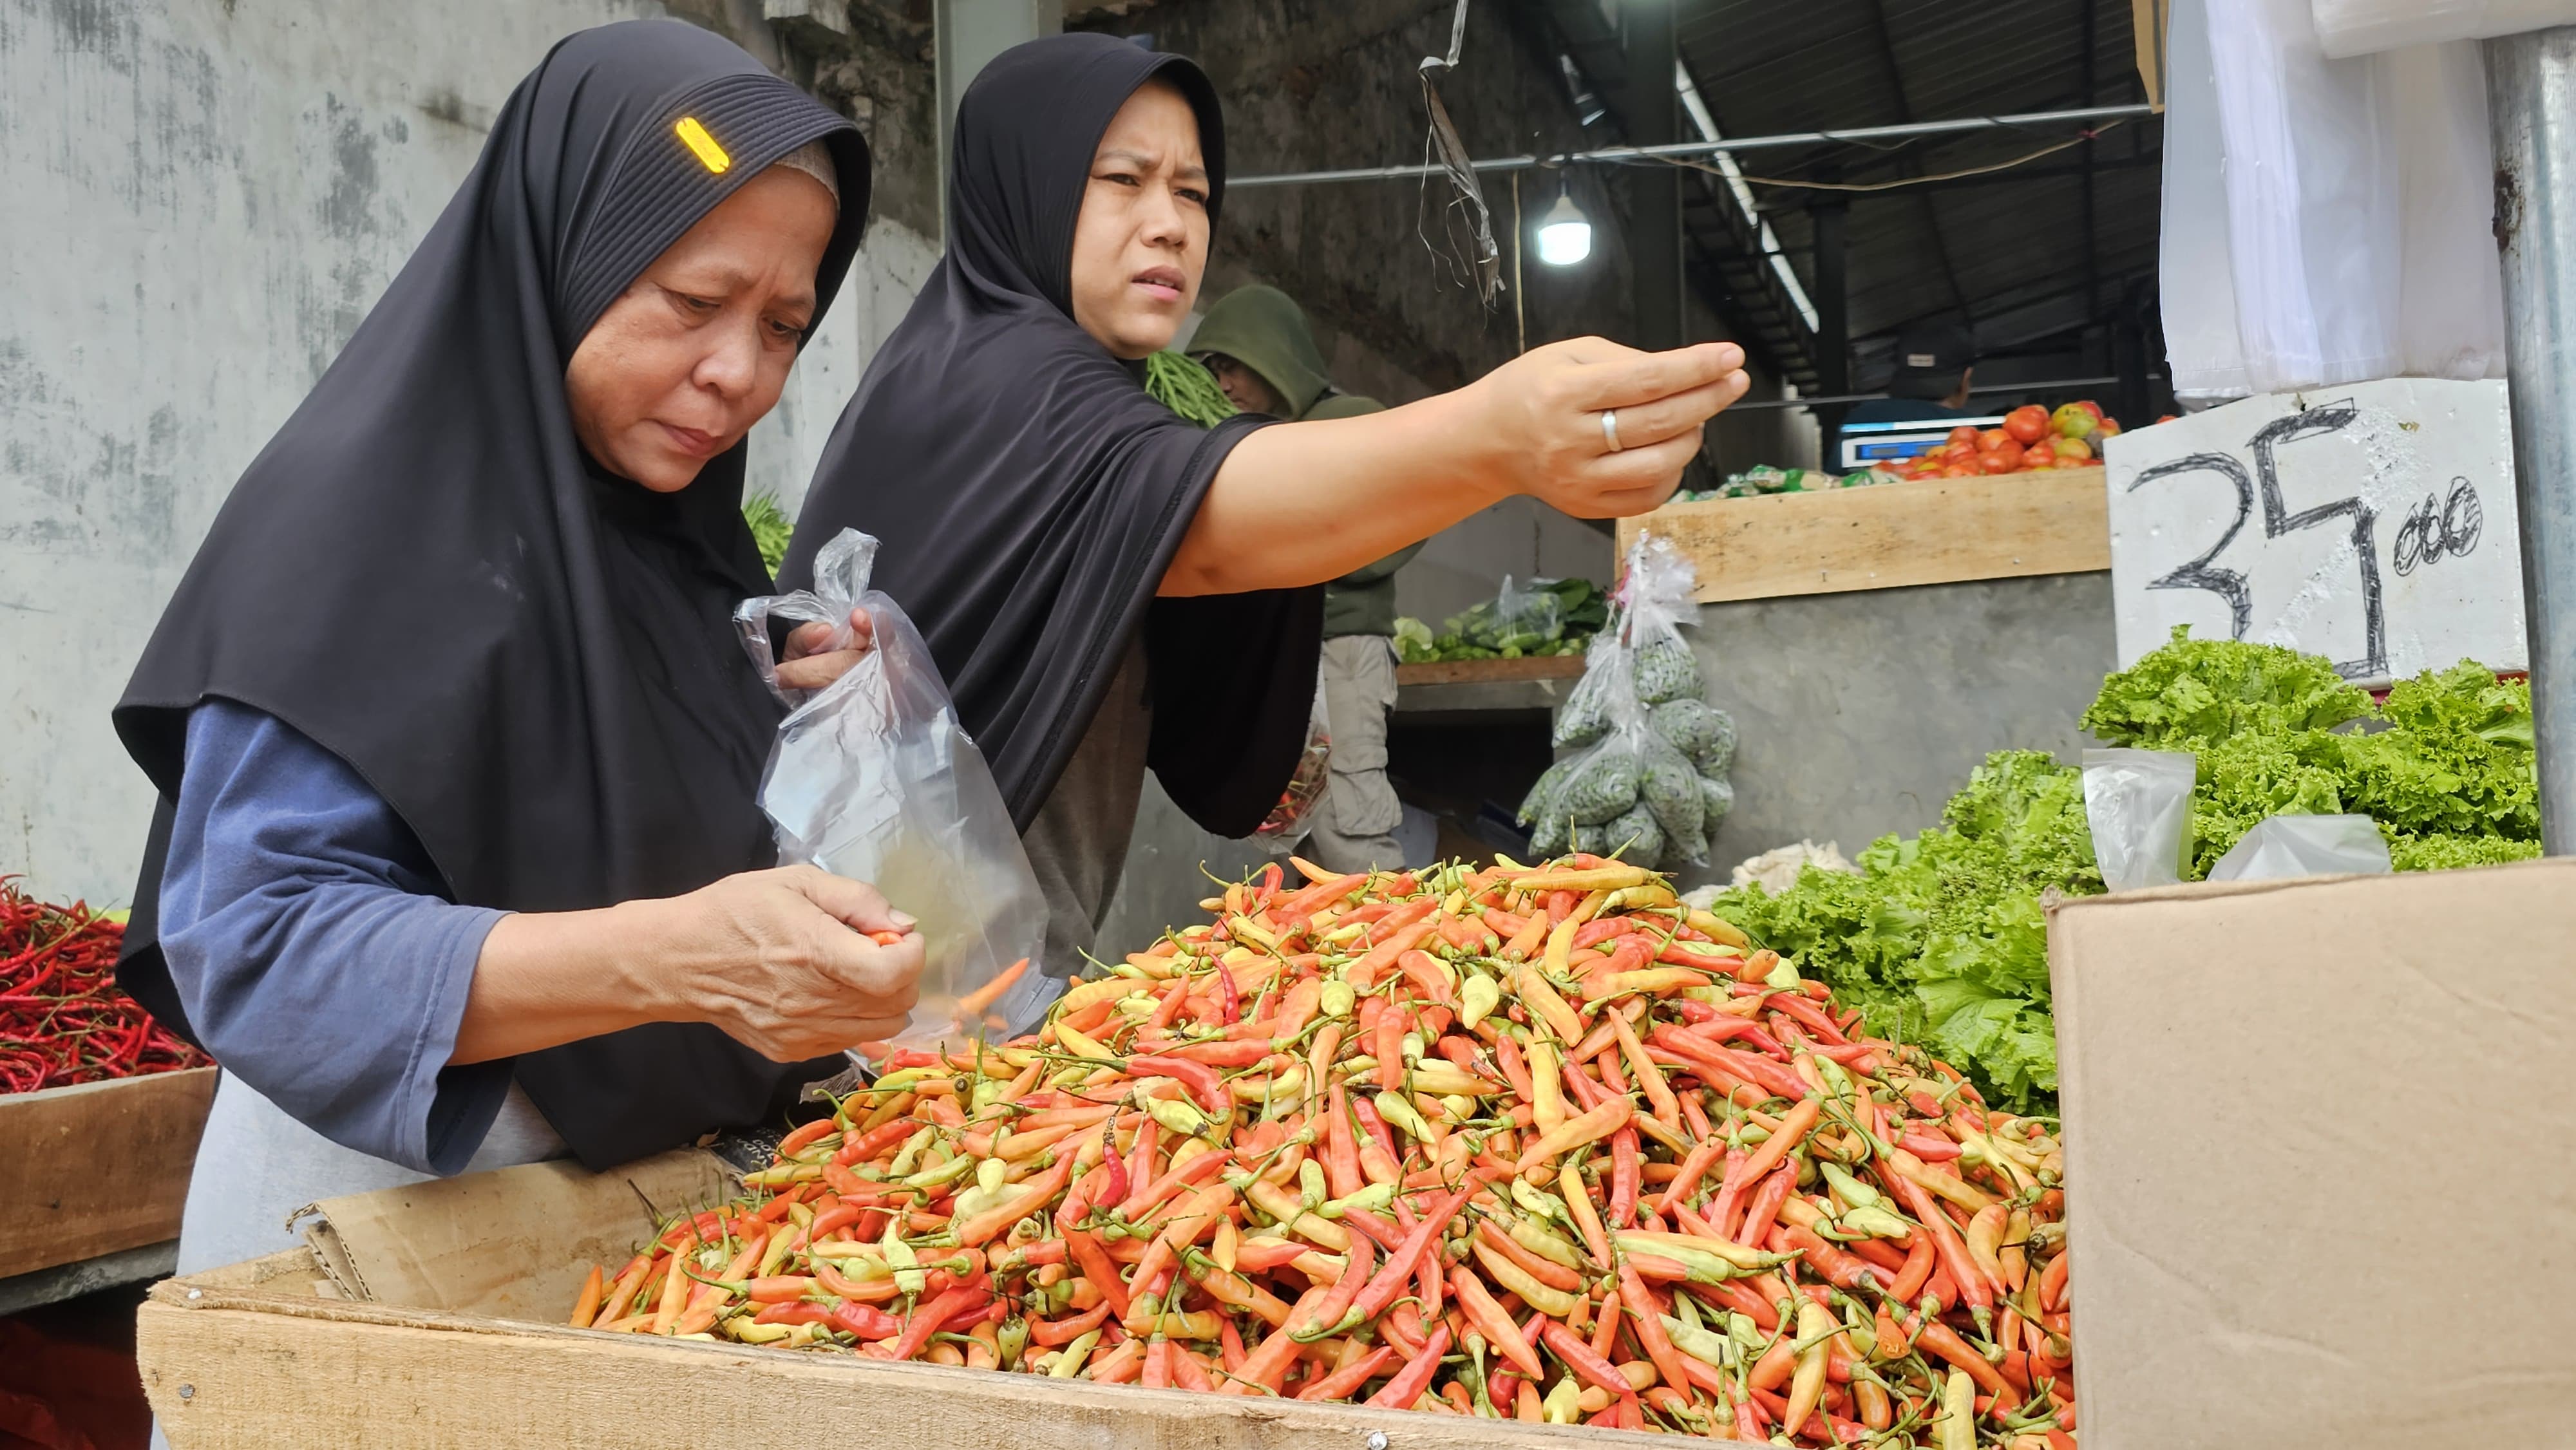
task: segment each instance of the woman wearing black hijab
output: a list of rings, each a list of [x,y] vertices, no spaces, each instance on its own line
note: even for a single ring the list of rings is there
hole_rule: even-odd
[[[919,622],[1017,818],[1050,907],[1046,969],[1078,971],[1115,887],[1149,766],[1179,806],[1217,835],[1249,835],[1276,800],[1301,749],[1316,684],[1323,584],[1519,492],[1580,516],[1633,515],[1661,502],[1698,446],[1700,423],[1745,391],[1741,350],[1723,343],[1649,355],[1590,338],[1535,350],[1466,389],[1364,418],[1284,424],[1243,417],[1202,433],[1143,392],[1139,360],[1169,344],[1197,294],[1222,193],[1225,149],[1217,97],[1195,63],[1104,36],[1073,34],[1022,44],[993,61],[965,93],[954,129],[947,252],[906,318],[877,354],[820,462],[781,581],[803,583],[815,549],[847,525],[882,539],[875,580]]]
[[[210,1050],[225,1070],[192,1183],[180,1254],[183,1271],[285,1246],[284,1214],[319,1197],[566,1151],[597,1168],[768,1116],[854,1043],[890,1034],[911,1004],[921,941],[871,888],[804,868],[779,871],[755,789],[782,708],[746,660],[728,619],[736,602],[770,587],[739,511],[746,432],[768,409],[854,253],[865,213],[869,158],[855,129],[718,38],[673,20],[586,31],[560,43],[503,108],[473,173],[326,375],[237,484],[163,618],[116,713],[116,728],[161,793],[121,977],[134,995]],[[819,686],[857,658],[792,639],[785,683]]]

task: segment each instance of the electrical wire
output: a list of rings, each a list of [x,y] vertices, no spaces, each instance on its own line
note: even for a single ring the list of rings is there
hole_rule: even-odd
[[[1887,192],[1929,183],[1950,181],[2009,170],[2096,139],[2124,123],[2116,120],[2065,140],[2005,161],[1936,174],[1875,183],[1840,183],[1746,175],[1736,178],[1748,184],[1847,193]],[[1672,166],[1723,176],[1723,172],[1714,166],[1684,158],[1656,158]]]

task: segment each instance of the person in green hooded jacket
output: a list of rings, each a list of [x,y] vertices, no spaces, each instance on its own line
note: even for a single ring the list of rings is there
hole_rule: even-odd
[[[1329,870],[1348,872],[1406,865],[1394,836],[1403,808],[1387,776],[1387,725],[1395,699],[1395,572],[1424,546],[1419,542],[1331,582],[1326,591],[1322,677],[1331,746],[1330,779],[1304,853]],[[1341,393],[1332,386],[1306,316],[1295,301],[1274,286],[1250,285],[1235,290],[1211,307],[1188,346],[1239,409],[1295,422],[1353,417],[1384,410],[1375,399]]]

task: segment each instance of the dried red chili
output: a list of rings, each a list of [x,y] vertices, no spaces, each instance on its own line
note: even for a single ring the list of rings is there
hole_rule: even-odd
[[[37,901],[18,888],[15,877],[0,877],[0,1092],[17,1092],[204,1066],[208,1061],[117,989],[113,971],[122,946],[123,923],[91,912],[83,902],[66,908]]]

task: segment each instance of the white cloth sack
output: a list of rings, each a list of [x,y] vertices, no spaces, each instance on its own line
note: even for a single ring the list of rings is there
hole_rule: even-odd
[[[2308,0],[2176,0],[2171,17],[2160,291],[2175,394],[2189,404],[2394,376],[2503,377],[2505,362],[2500,275],[2492,233],[2492,167],[2482,58],[2473,40],[2421,46],[2344,60],[2327,57]]]

